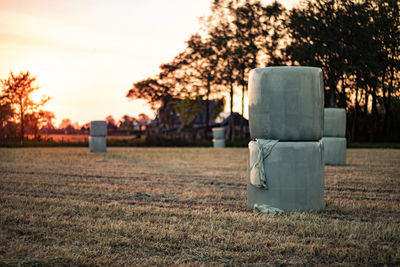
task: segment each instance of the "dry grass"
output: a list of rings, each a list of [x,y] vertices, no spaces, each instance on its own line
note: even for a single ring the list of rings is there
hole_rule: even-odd
[[[247,164],[247,148],[214,149],[210,148],[109,148],[106,154],[89,153],[87,148],[22,148],[18,149],[0,149],[0,265],[176,265],[280,265],[284,264],[303,265],[400,265],[400,150],[348,150],[348,167],[326,167],[325,192],[326,209],[322,212],[309,214],[295,213],[264,215],[247,210],[246,172]]]

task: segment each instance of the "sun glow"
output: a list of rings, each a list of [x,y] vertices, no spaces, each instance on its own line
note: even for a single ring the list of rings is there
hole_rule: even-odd
[[[56,2],[49,0],[2,0],[0,4],[0,79],[8,78],[10,72],[30,71],[32,75],[37,76],[37,81],[41,88],[33,95],[34,101],[40,101],[43,96],[48,96],[52,99],[42,108],[54,112],[58,123],[67,117],[82,124],[95,119],[102,119],[111,114],[117,121],[125,114],[136,116],[142,112],[154,118],[154,113],[144,101],[129,101],[125,96],[134,82],[153,76],[159,72],[158,65],[168,62],[185,48],[185,41],[193,34],[199,31],[199,17],[207,15],[211,4],[210,1],[183,0],[165,1],[100,1],[96,2],[76,0],[60,0]]]

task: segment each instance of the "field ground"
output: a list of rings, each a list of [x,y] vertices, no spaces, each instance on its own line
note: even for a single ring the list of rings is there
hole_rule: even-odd
[[[380,149],[348,149],[348,166],[338,167],[325,167],[325,208],[322,212],[305,214],[295,212],[272,215],[259,214],[247,209],[246,171],[247,167],[247,148],[214,149],[210,148],[126,148],[109,148],[107,153],[89,153],[87,148],[0,148],[0,265],[146,265],[267,265],[400,265],[400,150]]]

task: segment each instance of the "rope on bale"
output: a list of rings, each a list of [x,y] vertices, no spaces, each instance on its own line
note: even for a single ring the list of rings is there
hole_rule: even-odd
[[[255,141],[250,142],[249,146],[254,146],[258,150],[258,154],[257,158],[250,171],[250,183],[254,186],[260,188],[268,189],[266,171],[264,165],[264,161],[270,154],[275,145],[280,141],[274,140],[256,139]]]

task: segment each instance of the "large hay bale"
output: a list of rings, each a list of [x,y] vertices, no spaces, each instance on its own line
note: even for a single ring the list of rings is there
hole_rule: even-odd
[[[265,205],[285,211],[314,211],[323,209],[324,176],[323,153],[323,146],[321,142],[279,142],[275,144],[267,157],[263,158],[262,165],[264,168],[267,188],[261,188],[253,185],[250,181],[254,166],[257,161],[260,152],[259,145],[254,141],[249,142],[249,150],[248,183],[247,187],[248,191],[248,207],[253,208],[256,206]]]
[[[90,136],[89,139],[89,151],[92,152],[106,152],[106,137],[102,136]]]
[[[346,129],[346,113],[345,109],[341,108],[325,108],[324,111],[324,132],[323,136],[326,137],[345,137]]]
[[[324,147],[324,157],[325,165],[346,165],[346,138],[342,137],[323,137],[322,140]]]
[[[269,67],[267,68],[259,68],[251,70],[249,78],[249,118],[250,134],[251,138],[273,139],[289,141],[316,141],[321,139],[323,135],[323,78],[321,69],[313,67]]]
[[[107,125],[105,121],[91,121],[90,124],[90,136],[107,136]]]

